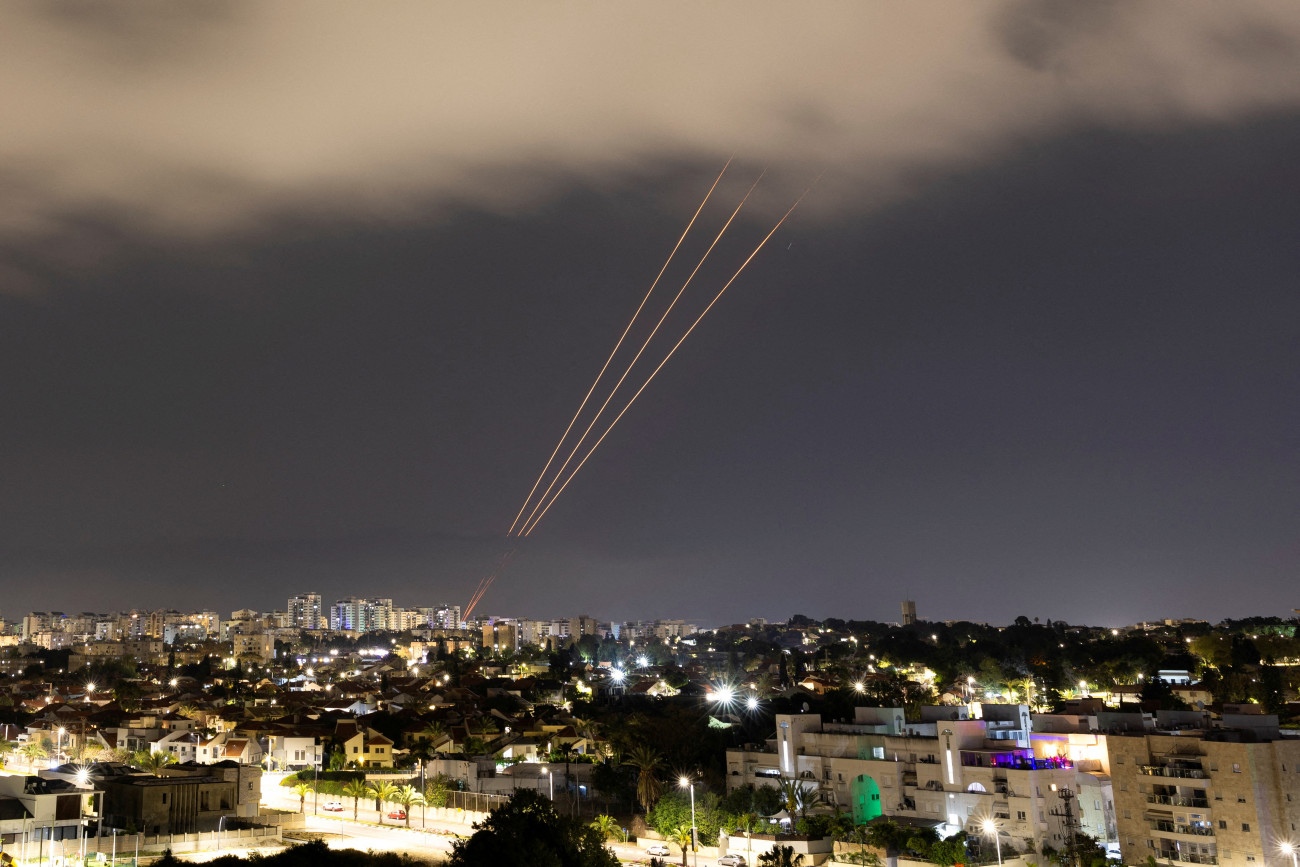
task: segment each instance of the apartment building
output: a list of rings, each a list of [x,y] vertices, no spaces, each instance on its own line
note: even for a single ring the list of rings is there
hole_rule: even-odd
[[[906,722],[902,708],[856,708],[853,722],[826,722],[817,714],[776,715],[776,735],[765,744],[727,752],[729,790],[748,783],[776,786],[783,780],[799,780],[822,801],[849,810],[856,824],[864,824],[881,815],[911,823],[932,825],[944,836],[963,830],[979,837],[984,819],[993,819],[1001,830],[1003,851],[1067,847],[1070,826],[1079,827],[1077,796],[1080,786],[1079,771],[1057,738],[1038,738],[1032,731],[1027,706],[985,706],[986,719],[971,719],[966,708],[946,707],[924,708],[921,722]]]
[[[1124,864],[1141,864],[1151,855],[1162,863],[1226,865],[1230,867],[1262,867],[1290,862],[1279,850],[1279,844],[1300,842],[1300,738],[1281,736],[1276,715],[1226,713],[1216,722],[1201,712],[1160,712],[1151,728],[1112,732],[1107,736],[1120,842]]]

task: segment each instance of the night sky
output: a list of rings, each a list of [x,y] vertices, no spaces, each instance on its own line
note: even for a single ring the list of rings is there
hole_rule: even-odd
[[[1008,622],[1018,615],[1113,625],[1160,617],[1289,614],[1300,601],[1300,8],[1291,3],[714,4],[492,5],[446,13],[427,4],[315,5],[27,2],[0,14],[0,615],[128,608],[280,608],[292,592],[393,597],[395,605],[464,604],[507,546],[506,528],[601,364],[723,163],[736,157],[658,291],[672,295],[759,171],[765,179],[665,326],[675,338],[810,181],[821,180],[614,430],[489,590],[478,611],[505,616],[683,617],[704,625],[795,614],[896,620],[905,597],[927,618]]]

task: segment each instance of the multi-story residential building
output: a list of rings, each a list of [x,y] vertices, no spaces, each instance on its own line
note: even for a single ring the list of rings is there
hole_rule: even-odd
[[[1120,847],[1125,864],[1141,864],[1151,855],[1163,864],[1220,864],[1229,867],[1264,867],[1285,862],[1278,844],[1300,842],[1300,738],[1281,736],[1276,716],[1226,713],[1216,726],[1202,712],[1161,712],[1149,729],[1114,730],[1108,738]]]
[[[232,656],[235,660],[254,659],[260,662],[268,662],[273,659],[275,654],[273,635],[266,632],[258,632],[249,634],[236,633],[231,635],[232,645]]]
[[[329,620],[331,630],[360,632],[383,631],[391,628],[392,612],[392,600],[384,598],[373,599],[350,597],[336,601],[331,607]]]
[[[498,652],[513,651],[519,650],[519,630],[517,622],[508,618],[493,618],[491,622],[485,623],[482,629],[482,646]]]
[[[1075,762],[1057,752],[1055,739],[1039,744],[1031,730],[1027,706],[985,706],[989,719],[969,719],[964,708],[945,707],[923,708],[922,722],[906,722],[902,708],[857,708],[853,723],[828,723],[816,714],[778,714],[776,734],[764,749],[727,750],[728,789],[751,783],[777,786],[783,779],[800,781],[823,800],[849,809],[857,825],[882,815],[901,820],[935,825],[945,835],[964,830],[977,837],[986,818],[1000,825],[1004,848],[1064,848],[1070,839],[1062,794],[1078,791]]]
[[[322,628],[325,621],[322,605],[322,598],[319,592],[307,592],[289,598],[287,602],[288,625],[299,630],[309,630]]]

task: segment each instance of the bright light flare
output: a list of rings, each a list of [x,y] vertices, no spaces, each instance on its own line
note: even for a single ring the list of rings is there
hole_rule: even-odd
[[[757,697],[750,695],[746,701],[746,709],[753,711],[757,709],[759,705],[759,701]]]
[[[611,678],[617,683],[621,683],[624,681],[626,676],[623,670],[615,668],[611,672]]]

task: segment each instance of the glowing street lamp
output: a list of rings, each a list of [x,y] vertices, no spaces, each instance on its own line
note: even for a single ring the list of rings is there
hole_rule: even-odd
[[[696,843],[695,805],[694,796],[693,781],[687,777],[683,776],[678,780],[681,788],[689,788],[691,803],[691,841],[692,851],[696,864],[698,864],[698,855]]]
[[[981,829],[985,835],[990,835],[994,838],[997,854],[998,864],[1002,865],[1002,857],[1000,851],[1000,839],[997,826],[995,822],[992,818],[985,818],[981,824]]]
[[[1293,867],[1300,867],[1297,863],[1297,847],[1292,843],[1288,841],[1284,841],[1278,844],[1279,850],[1285,855],[1289,855],[1292,861]]]
[[[549,797],[552,803],[554,799],[553,790],[553,776],[549,768],[543,768],[541,772],[544,775],[548,777]]]
[[[751,711],[757,710],[759,705],[759,701],[757,697],[751,694],[746,700],[746,708]]]
[[[860,694],[865,692],[865,684],[860,680],[854,682],[853,686],[855,691]]]

